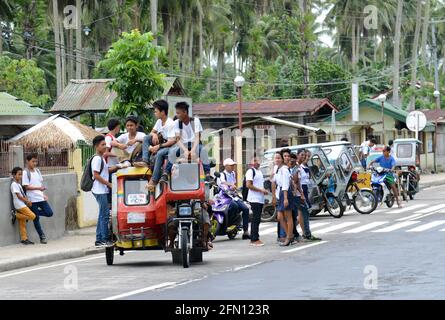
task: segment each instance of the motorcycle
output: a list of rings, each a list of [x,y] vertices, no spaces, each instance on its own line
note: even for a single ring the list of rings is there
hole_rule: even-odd
[[[352,205],[356,211],[362,214],[371,214],[376,208],[378,204],[377,198],[373,191],[369,189],[361,188],[357,185],[361,182],[358,178],[358,173],[354,171],[351,176],[344,195],[344,199],[347,205],[350,206]]]
[[[388,174],[392,174],[392,170],[381,167],[374,167],[370,170],[372,170],[371,183],[372,189],[374,193],[377,198],[377,202],[381,205],[385,202],[388,208],[392,208],[395,201],[395,197],[392,192],[389,186],[387,185],[386,178]]]
[[[243,201],[237,191],[231,189],[226,185],[221,185],[219,191],[211,202],[210,211],[210,219],[211,223],[210,230],[212,237],[227,235],[229,239],[234,239],[237,235],[240,230],[242,219],[241,214],[237,213],[235,217],[229,217],[229,207],[232,201]],[[219,173],[215,173],[215,177],[219,178]]]
[[[400,192],[404,201],[408,201],[407,200],[409,196],[410,201],[414,199],[414,195],[419,191],[418,180],[418,174],[416,166],[408,166],[406,170],[404,166],[399,172],[399,184],[401,188]]]
[[[333,176],[326,176],[320,183],[314,187],[310,193],[310,202],[312,205],[310,212],[311,216],[315,215],[323,210],[328,212],[332,217],[336,218],[340,218],[344,215],[345,208],[338,197],[334,195],[333,191],[334,187],[334,183]]]

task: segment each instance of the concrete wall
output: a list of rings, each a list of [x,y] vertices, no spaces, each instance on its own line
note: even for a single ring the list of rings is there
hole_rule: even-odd
[[[49,199],[48,201],[54,212],[54,216],[50,218],[42,217],[40,218],[42,226],[49,240],[59,238],[64,235],[68,222],[66,217],[67,213],[72,219],[76,214],[76,203],[75,199],[77,196],[77,177],[75,173],[65,173],[61,174],[44,175],[44,185],[49,189],[45,192]],[[8,178],[2,178],[0,181],[0,203],[2,204],[0,210],[0,246],[4,246],[18,243],[20,239],[18,228],[18,222],[14,225],[11,224],[10,216],[11,206],[11,199],[10,186],[11,180]],[[27,226],[29,239],[36,242],[39,240],[32,222],[28,222]]]

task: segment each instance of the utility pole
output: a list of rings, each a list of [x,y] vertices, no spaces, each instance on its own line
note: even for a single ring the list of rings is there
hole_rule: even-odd
[[[435,86],[435,91],[436,91],[440,92],[439,87],[438,65],[437,58],[437,48],[435,32],[435,25],[436,21],[432,20],[434,21],[431,21],[432,27],[432,52],[434,68]],[[440,109],[440,95],[437,95],[436,100],[436,109]]]
[[[81,73],[82,67],[82,38],[81,40],[82,35],[82,31],[81,18],[82,7],[81,0],[76,0],[76,27],[77,25],[76,32],[76,79],[81,79],[82,77],[82,71]]]

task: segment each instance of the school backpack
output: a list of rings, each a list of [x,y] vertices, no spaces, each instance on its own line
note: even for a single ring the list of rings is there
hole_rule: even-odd
[[[249,189],[247,188],[247,184],[246,177],[244,177],[242,187],[242,197],[244,201],[248,201],[247,200]],[[253,174],[253,175],[252,179],[256,178],[255,177],[256,172],[254,168],[249,168],[252,170]]]
[[[87,192],[91,191],[93,186],[94,181],[93,176],[91,164],[94,157],[99,156],[97,155],[93,155],[87,162],[84,168],[80,184],[80,187],[82,191]],[[104,161],[101,157],[101,163],[100,174],[104,168]]]

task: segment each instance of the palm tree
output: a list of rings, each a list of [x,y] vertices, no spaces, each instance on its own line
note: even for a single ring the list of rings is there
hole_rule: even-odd
[[[415,28],[415,32],[412,51],[412,55],[411,62],[412,66],[411,77],[411,87],[412,93],[409,104],[409,110],[411,111],[415,109],[415,94],[414,94],[416,82],[417,70],[418,63],[417,59],[418,55],[419,40],[421,24],[422,10],[422,0],[417,0],[416,17]]]
[[[403,10],[404,0],[398,0],[398,3],[396,17],[396,23],[394,37],[394,51],[393,82],[393,103],[396,107],[400,107],[399,87],[400,83],[400,76],[399,72],[400,66],[400,47],[401,31],[401,27],[403,16]]]
[[[8,1],[9,0],[5,0],[1,2],[0,3],[0,55],[2,54],[3,48],[3,19],[10,19],[12,16],[12,7]]]

